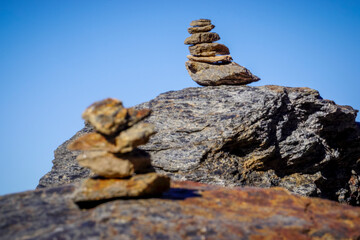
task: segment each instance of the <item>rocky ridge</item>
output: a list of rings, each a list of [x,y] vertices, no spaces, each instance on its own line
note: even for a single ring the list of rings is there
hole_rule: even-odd
[[[220,36],[216,33],[210,32],[215,26],[211,24],[211,20],[205,19],[200,19],[198,20],[194,20],[189,24],[193,27],[188,28],[188,32],[193,35],[185,39],[184,43],[192,46],[189,46],[190,55],[186,57],[190,60],[185,63],[188,72],[192,79],[200,85],[206,86],[227,85],[242,85],[261,80],[257,76],[253,75],[249,70],[232,61],[229,50],[225,45],[213,42],[220,40]]]
[[[355,121],[357,111],[348,106],[337,105],[332,101],[322,99],[317,91],[309,88],[293,88],[277,86],[252,87],[248,86],[210,86],[201,88],[190,88],[164,93],[149,102],[136,106],[136,109],[150,108],[153,113],[144,121],[153,124],[157,133],[141,148],[150,154],[155,171],[165,174],[176,180],[188,180],[225,186],[246,186],[269,187],[281,186],[296,194],[321,197],[359,206],[359,192],[360,126]],[[75,160],[76,154],[66,150],[68,141],[56,149],[53,169],[40,180],[39,187],[55,186],[78,181],[89,174],[88,170],[79,168]],[[87,126],[75,136],[91,131],[91,127]]]

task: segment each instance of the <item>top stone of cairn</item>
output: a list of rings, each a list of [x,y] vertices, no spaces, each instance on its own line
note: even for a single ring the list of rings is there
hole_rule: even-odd
[[[195,20],[190,23],[190,26],[200,26],[198,27],[202,26],[211,25],[211,20],[207,19],[198,19],[200,20]]]
[[[128,109],[123,107],[123,105],[121,101],[114,99],[109,98],[102,101],[94,103],[86,109],[82,115],[83,119],[87,121],[99,132],[106,135],[110,135],[115,134],[122,130],[126,129],[148,116],[150,114],[150,110],[146,109],[140,110],[136,110],[132,108]]]

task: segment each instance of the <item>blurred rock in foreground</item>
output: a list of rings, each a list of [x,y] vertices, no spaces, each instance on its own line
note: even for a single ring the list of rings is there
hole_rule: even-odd
[[[280,188],[265,189],[257,188],[228,188],[191,182],[174,182],[170,191],[158,198],[117,200],[105,202],[99,205],[81,209],[70,199],[76,186],[67,185],[8,195],[0,197],[0,235],[2,240],[11,239],[105,239],[205,239],[268,239],[358,239],[360,235],[360,208],[344,205],[331,201],[292,195],[287,191]]]

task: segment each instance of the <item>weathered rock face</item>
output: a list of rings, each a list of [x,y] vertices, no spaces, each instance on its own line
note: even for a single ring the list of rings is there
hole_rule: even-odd
[[[87,208],[81,209],[71,200],[75,187],[71,185],[25,192],[0,197],[0,235],[2,240],[25,239],[132,239],[261,239],[360,239],[360,208],[348,206],[325,200],[295,196],[282,189],[236,188],[232,189],[189,182],[179,182],[173,184],[171,190],[159,198],[116,200],[106,202],[96,206],[82,206]]]
[[[174,179],[195,181],[230,186],[254,186],[265,187],[282,186],[293,192],[306,196],[317,196],[357,205],[359,200],[359,166],[357,162],[360,158],[360,127],[355,121],[356,111],[350,107],[337,105],[331,101],[321,99],[317,91],[307,88],[289,88],[277,86],[252,87],[248,86],[219,86],[215,87],[189,88],[178,91],[167,92],[148,102],[135,107],[152,109],[152,114],[146,121],[155,125],[156,134],[141,148],[149,153],[156,171],[167,175]],[[53,169],[40,180],[39,187],[58,185],[75,181],[87,175],[87,170],[81,172],[74,160],[75,154],[65,151],[66,142],[56,150]],[[86,126],[78,135],[89,130]]]

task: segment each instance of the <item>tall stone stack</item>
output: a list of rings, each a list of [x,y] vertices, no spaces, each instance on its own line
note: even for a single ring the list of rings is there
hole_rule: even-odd
[[[101,201],[116,198],[135,198],[161,194],[163,192],[168,190],[170,186],[170,180],[167,176],[163,176],[152,172],[151,161],[150,157],[147,153],[136,148],[138,146],[147,143],[149,139],[155,132],[153,125],[141,122],[144,118],[148,117],[150,113],[149,109],[136,110],[132,108],[124,108],[121,101],[109,98],[101,101],[96,102],[87,108],[82,115],[85,120],[93,126],[96,131],[83,135],[76,139],[68,145],[68,150],[79,150],[84,151],[76,158],[80,166],[90,168],[95,176],[84,180],[79,188],[74,195],[74,201],[79,203],[93,201]]]
[[[210,32],[215,26],[211,24],[211,20],[207,19],[200,19],[198,20],[194,20],[189,24],[193,27],[188,28],[188,32],[193,35],[185,39],[184,43],[192,46],[189,46],[190,55],[187,56],[188,60],[185,65],[192,79],[200,85],[206,86],[227,85],[242,85],[261,80],[257,76],[253,75],[248,69],[232,61],[229,49],[223,44],[216,43],[214,42],[220,40],[220,36],[216,33]]]

